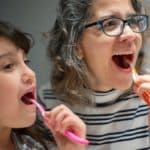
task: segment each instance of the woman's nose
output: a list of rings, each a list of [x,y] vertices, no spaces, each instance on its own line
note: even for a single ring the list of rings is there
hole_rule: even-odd
[[[123,32],[120,36],[120,38],[119,36],[120,41],[134,41],[136,39],[137,35],[137,33],[133,32],[131,27],[130,26],[126,24],[124,28]]]
[[[27,66],[24,68],[24,70],[22,76],[22,80],[24,84],[33,85],[31,84],[36,84],[36,79],[34,71]]]

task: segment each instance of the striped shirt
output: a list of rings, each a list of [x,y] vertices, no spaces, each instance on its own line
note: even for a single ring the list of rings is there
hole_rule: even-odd
[[[118,90],[113,90],[106,92],[94,92],[93,94],[95,98],[95,106],[91,105],[84,106],[82,105],[71,105],[64,103],[56,98],[49,86],[50,85],[46,85],[41,87],[39,91],[39,96],[41,101],[47,109],[51,109],[57,105],[62,103],[66,105],[73,111],[86,123],[87,127],[87,138],[90,142],[89,147],[88,145],[87,150],[146,150],[150,149],[150,138],[148,122],[148,118],[149,108],[142,99],[141,101],[136,94],[132,93],[123,96],[122,92]]]

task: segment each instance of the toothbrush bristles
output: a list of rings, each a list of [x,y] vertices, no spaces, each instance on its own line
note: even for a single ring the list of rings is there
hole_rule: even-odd
[[[132,67],[132,77],[135,82],[136,79],[138,74],[137,73],[135,67]]]

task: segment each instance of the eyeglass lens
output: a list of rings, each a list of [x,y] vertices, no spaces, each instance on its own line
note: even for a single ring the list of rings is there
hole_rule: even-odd
[[[129,25],[133,32],[141,32],[145,31],[145,30],[147,27],[147,20],[146,16],[142,16],[138,15],[140,16],[133,16],[127,19],[128,20],[123,20],[119,18],[112,18],[106,19],[101,22],[101,28],[105,34],[111,36],[115,36],[119,35],[123,32],[126,22]],[[99,22],[97,22],[99,26],[100,26]]]

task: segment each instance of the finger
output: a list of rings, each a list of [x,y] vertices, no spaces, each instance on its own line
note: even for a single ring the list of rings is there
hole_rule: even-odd
[[[60,130],[59,129],[61,130],[61,122],[66,118],[69,116],[75,116],[71,110],[64,105],[61,105],[59,109],[61,110],[59,112],[57,111],[57,114],[55,114],[55,124],[56,130]],[[55,113],[56,113],[55,111],[54,114]]]
[[[149,93],[146,91],[145,90],[142,94],[143,99],[150,107],[150,93]]]
[[[135,84],[139,85],[145,82],[150,82],[150,75],[138,75],[135,81],[134,80]]]
[[[60,112],[61,114],[61,112],[63,109],[63,105],[58,105],[60,106],[57,106],[50,111],[50,115],[51,123],[55,128],[56,121],[55,123],[56,117]]]
[[[85,133],[86,127],[85,125],[78,117],[74,116],[69,116],[65,118],[61,123],[62,127],[61,125],[61,132],[63,133],[67,130],[71,131],[78,135],[82,137],[85,137]]]
[[[66,110],[62,110],[61,112],[57,114],[55,120],[56,130],[61,130],[63,119],[64,121],[66,117],[67,118],[70,114],[71,113]]]
[[[138,80],[140,80],[146,82],[144,81],[149,81],[150,83],[150,75],[148,74],[144,75],[140,75],[138,76]]]
[[[139,92],[140,93],[146,90],[150,90],[150,82],[142,82],[138,84],[134,84],[133,89],[139,96]]]
[[[144,82],[140,85],[140,89],[145,90],[150,90],[150,82]]]

